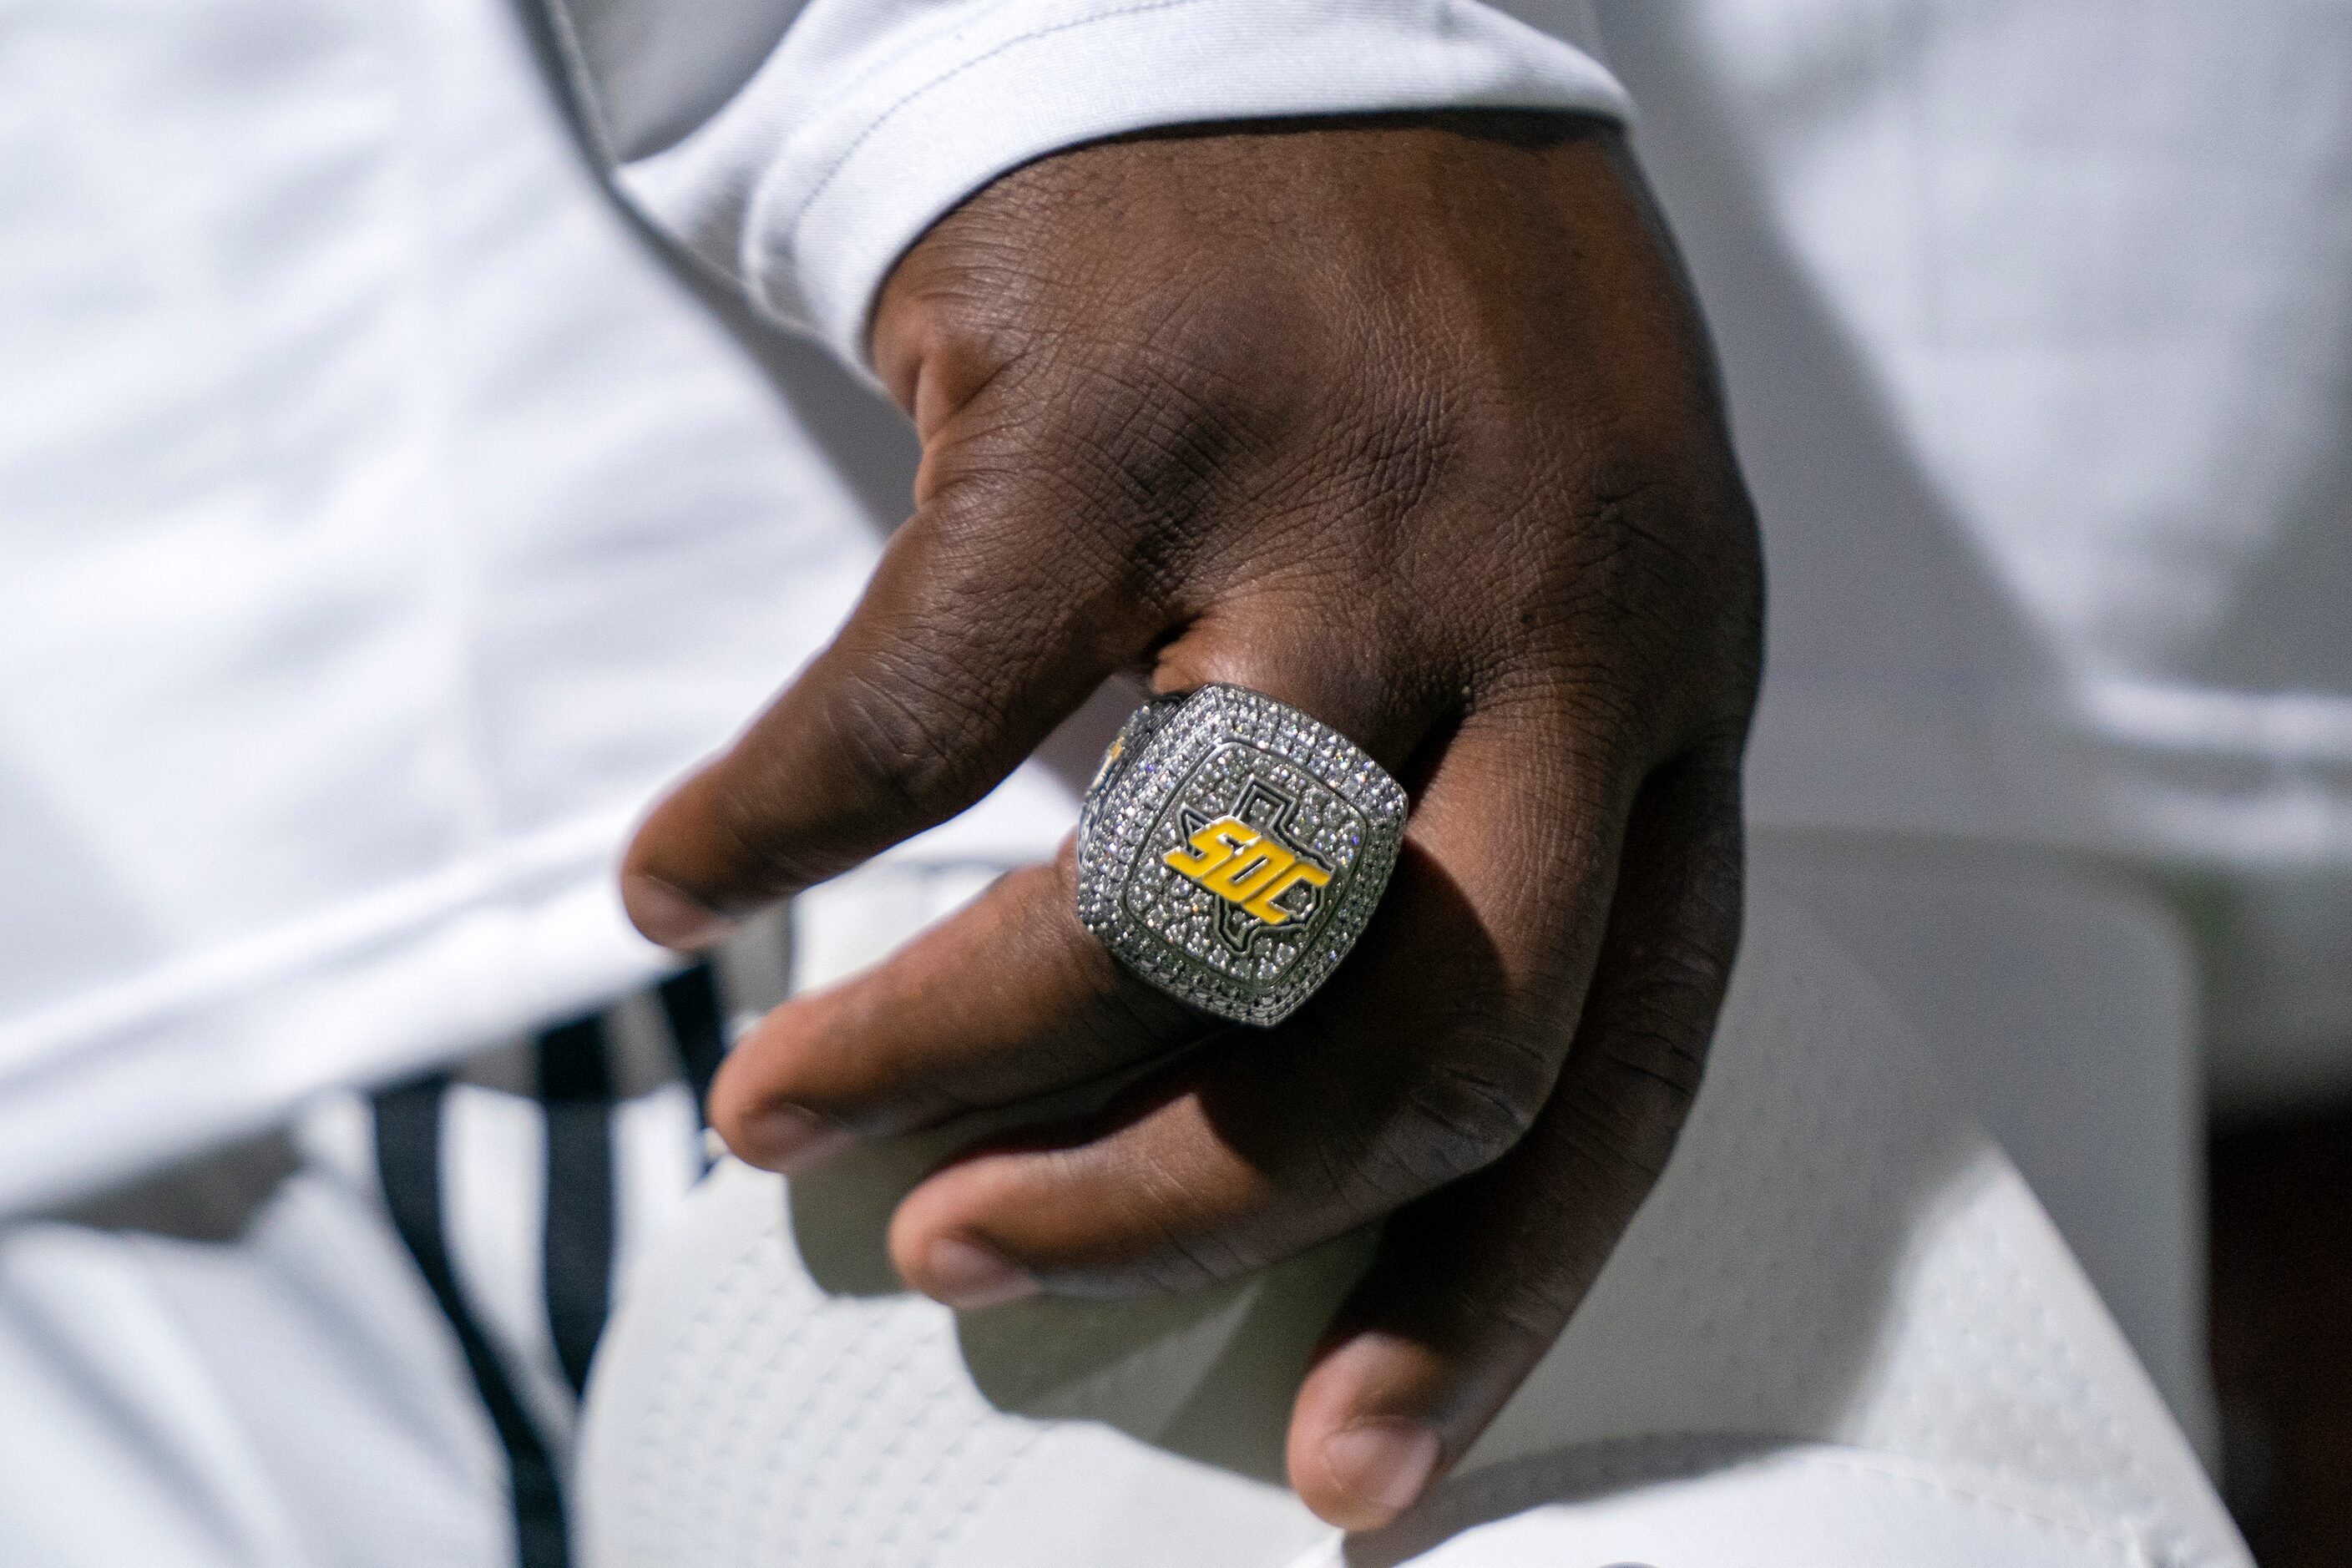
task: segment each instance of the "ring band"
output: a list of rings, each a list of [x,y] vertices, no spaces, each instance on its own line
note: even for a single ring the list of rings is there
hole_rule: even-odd
[[[1264,1027],[1281,1021],[1327,981],[1361,934],[1387,883],[1402,839],[1408,802],[1402,787],[1345,736],[1295,709],[1247,688],[1214,685],[1147,702],[1127,721],[1087,790],[1079,818],[1077,906],[1081,921],[1127,968],[1160,989],[1216,1016]]]

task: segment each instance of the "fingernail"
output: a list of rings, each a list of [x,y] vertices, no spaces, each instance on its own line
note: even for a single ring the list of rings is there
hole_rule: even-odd
[[[622,896],[625,909],[635,927],[652,942],[675,950],[692,951],[712,946],[726,939],[733,923],[669,884],[646,875],[633,875],[623,879]]]
[[[796,1104],[778,1103],[750,1116],[737,1131],[741,1142],[734,1152],[750,1164],[788,1175],[814,1164],[856,1141],[852,1130]]]
[[[923,1253],[923,1278],[918,1286],[936,1300],[961,1311],[1004,1304],[1036,1293],[1038,1287],[1031,1277],[992,1250],[960,1237],[947,1236],[933,1240]]]
[[[1383,1523],[1411,1506],[1425,1489],[1441,1456],[1439,1434],[1426,1426],[1400,1420],[1373,1418],[1333,1434],[1323,1445],[1323,1458],[1332,1479],[1340,1488],[1379,1513]]]

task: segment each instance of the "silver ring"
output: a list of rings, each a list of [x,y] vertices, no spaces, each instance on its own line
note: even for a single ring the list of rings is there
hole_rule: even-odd
[[[1402,843],[1409,803],[1401,785],[1343,735],[1288,705],[1245,688],[1213,685],[1145,703],[1123,726],[1087,791],[1079,818],[1077,903],[1081,921],[1125,966],[1150,983],[1203,1011],[1239,1023],[1269,1026],[1289,1015],[1326,981],[1359,939],[1385,888]]]

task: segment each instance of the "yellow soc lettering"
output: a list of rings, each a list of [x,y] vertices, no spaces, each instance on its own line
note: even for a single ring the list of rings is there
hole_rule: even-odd
[[[1274,902],[1299,884],[1318,889],[1329,883],[1330,874],[1306,863],[1236,817],[1228,815],[1202,827],[1190,837],[1189,847],[1171,851],[1164,863],[1205,889],[1272,926],[1292,920],[1293,913]]]

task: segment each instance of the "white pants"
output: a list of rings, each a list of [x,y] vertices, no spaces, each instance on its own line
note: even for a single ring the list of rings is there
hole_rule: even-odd
[[[318,1106],[284,1136],[228,1152],[76,1215],[16,1223],[0,1236],[0,1562],[47,1564],[545,1564],[565,1561],[564,1529],[526,1521],[531,1492],[569,1466],[577,1350],[550,1314],[546,1185],[550,1113],[492,1068],[436,1091],[441,1228],[459,1327],[385,1198],[383,1106],[352,1095]],[[1823,839],[1765,845],[1759,876],[1856,952],[1959,1081],[2040,1189],[2176,1410],[2194,1431],[2204,1427],[2194,1155],[2198,1143],[2192,974],[2167,911],[2144,891],[2092,869],[1981,854]],[[618,1084],[613,1096],[610,1270],[615,1278],[654,1237],[696,1170],[692,1111],[678,1084]],[[797,983],[814,984],[869,960],[975,888],[971,871],[875,870],[808,898],[797,914]],[[1696,1525],[1710,1508],[1841,1507],[1817,1469],[1727,1504],[1721,1490],[1643,1502]],[[649,1031],[641,1000],[612,1029]],[[485,1359],[509,1407],[485,1399]],[[772,977],[750,975],[737,988],[747,1004]]]

